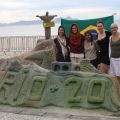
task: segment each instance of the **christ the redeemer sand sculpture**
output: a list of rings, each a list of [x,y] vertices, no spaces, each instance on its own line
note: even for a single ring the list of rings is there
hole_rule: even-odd
[[[57,16],[58,15],[49,15],[48,11],[47,13],[46,11],[46,15],[42,16],[37,15],[36,17],[39,17],[42,21],[43,19],[43,24],[45,31],[45,39],[50,39],[51,35],[51,26],[52,28],[54,26],[54,22],[51,21],[53,18]]]

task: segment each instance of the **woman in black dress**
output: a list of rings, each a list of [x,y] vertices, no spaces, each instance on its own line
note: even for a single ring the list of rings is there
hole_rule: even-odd
[[[97,24],[98,33],[98,37],[96,42],[98,45],[100,49],[100,61],[99,59],[100,63],[100,71],[103,73],[108,73],[110,63],[109,56],[109,50],[108,52],[109,48],[109,38],[111,35],[112,34],[108,31],[105,31],[104,27],[104,23],[102,21],[98,21]]]
[[[65,31],[64,27],[62,26],[61,25],[58,29],[58,35],[53,41],[52,45],[52,49],[53,57],[54,61],[61,62],[70,62],[70,58],[69,53],[70,55],[68,45],[68,38],[66,38]]]

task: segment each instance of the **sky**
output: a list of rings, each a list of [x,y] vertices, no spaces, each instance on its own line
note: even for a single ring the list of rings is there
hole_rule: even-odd
[[[49,11],[49,14],[52,15],[57,15],[57,17],[61,17],[64,18],[68,16],[72,17],[73,18],[82,20],[87,19],[91,19],[103,17],[113,15],[111,14],[118,13],[115,15],[115,19],[120,19],[120,0],[0,0],[0,23],[8,23],[15,22],[23,20],[36,20],[40,19],[35,16],[38,15],[45,15],[46,11]]]

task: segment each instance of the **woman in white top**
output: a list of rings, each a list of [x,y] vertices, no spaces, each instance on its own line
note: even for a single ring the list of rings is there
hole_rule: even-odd
[[[120,84],[120,32],[118,32],[118,28],[117,24],[111,24],[111,28],[112,36],[111,35],[109,45],[109,49],[110,55],[109,53],[110,57],[110,71],[111,75],[115,76],[118,80]]]

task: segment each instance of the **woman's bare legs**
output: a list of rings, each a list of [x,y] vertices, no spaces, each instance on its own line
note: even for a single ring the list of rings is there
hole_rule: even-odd
[[[103,63],[100,63],[100,70],[103,74],[104,73],[108,74],[109,67],[110,66]]]
[[[74,63],[79,63],[80,62],[80,58],[72,57],[71,58],[71,62]]]
[[[72,63],[76,63],[76,61],[75,57],[72,57],[70,58]]]

